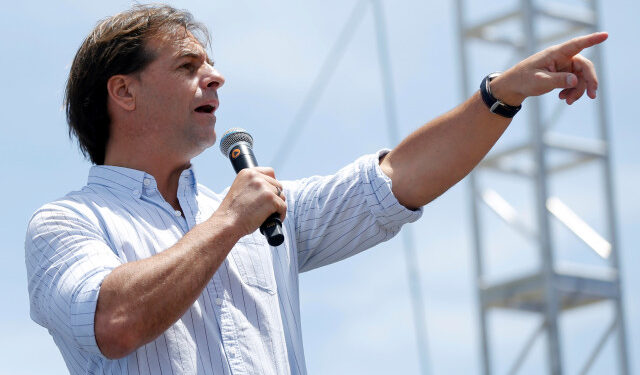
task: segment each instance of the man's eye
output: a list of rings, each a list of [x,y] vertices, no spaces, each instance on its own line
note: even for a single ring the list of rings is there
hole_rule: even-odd
[[[186,63],[181,66],[181,68],[186,69],[191,72],[195,72],[196,68],[194,64],[192,63]]]

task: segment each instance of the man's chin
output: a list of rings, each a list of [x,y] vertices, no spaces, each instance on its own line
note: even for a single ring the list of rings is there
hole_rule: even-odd
[[[201,144],[201,149],[200,153],[204,151],[209,148],[210,148],[216,144],[216,140],[217,138],[215,132],[214,132],[212,137],[211,137],[205,141]]]

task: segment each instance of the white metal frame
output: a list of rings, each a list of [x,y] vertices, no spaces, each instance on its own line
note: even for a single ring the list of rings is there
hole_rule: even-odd
[[[610,156],[607,129],[607,109],[605,101],[597,100],[597,117],[598,135],[596,139],[565,136],[551,131],[563,109],[557,107],[549,118],[543,119],[543,101],[538,98],[529,98],[525,103],[529,117],[518,116],[514,122],[528,122],[531,134],[526,141],[486,157],[469,177],[473,237],[483,369],[484,374],[494,373],[491,361],[491,333],[487,323],[489,311],[493,309],[511,309],[538,313],[541,320],[509,368],[509,374],[516,374],[539,336],[545,332],[548,367],[548,373],[556,375],[563,374],[563,358],[558,319],[562,312],[596,302],[609,301],[614,307],[614,316],[583,365],[580,374],[587,374],[609,338],[616,332],[616,347],[619,374],[629,374],[620,280]],[[521,59],[538,51],[548,44],[565,40],[569,37],[598,30],[597,0],[590,0],[571,4],[570,12],[562,1],[548,1],[520,0],[512,9],[504,9],[504,2],[484,2],[485,6],[495,8],[494,17],[475,24],[468,24],[465,0],[456,0],[462,91],[464,99],[477,90],[476,79],[469,81],[469,74],[472,62],[470,47],[472,43],[480,42],[508,49]],[[533,273],[520,275],[506,281],[491,282],[486,273],[486,254],[493,250],[485,246],[486,226],[482,221],[480,211],[486,207],[492,211],[513,229],[535,244],[540,256],[540,265]],[[602,184],[604,207],[602,214],[606,219],[606,234],[601,234],[592,228],[559,198],[549,194],[549,180],[555,175],[590,163],[598,163],[605,177],[600,181],[581,181],[583,186],[598,182]],[[551,218],[555,218],[602,258],[605,265],[600,273],[584,267],[573,269],[561,268],[556,261],[556,251],[551,225]],[[534,191],[534,219],[529,221],[494,190],[480,184],[480,175],[489,171],[498,172],[525,181]],[[549,150],[560,150],[572,156],[568,161],[552,162],[547,155]],[[552,20],[562,26],[546,34],[539,26],[544,20]],[[599,48],[592,48],[590,58],[602,71],[602,61]],[[503,26],[506,22],[516,22],[521,28],[518,33],[508,33]],[[514,155],[523,156],[529,163],[513,163]],[[598,93],[603,98],[605,82],[601,78]],[[536,223],[532,229],[530,222]]]

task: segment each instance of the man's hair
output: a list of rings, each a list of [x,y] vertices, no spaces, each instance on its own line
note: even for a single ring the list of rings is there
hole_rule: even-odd
[[[139,73],[156,58],[154,53],[145,48],[147,41],[155,37],[171,36],[177,37],[183,32],[185,37],[189,31],[206,49],[209,44],[209,34],[205,26],[195,21],[188,11],[178,10],[166,5],[136,5],[131,9],[100,21],[84,41],[77,52],[71,67],[66,87],[64,102],[70,137],[76,136],[81,152],[95,164],[99,165],[104,164],[107,143],[110,135],[110,117],[107,104],[107,81],[114,75]]]

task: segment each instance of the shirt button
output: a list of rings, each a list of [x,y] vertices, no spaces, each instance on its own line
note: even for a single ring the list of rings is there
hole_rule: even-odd
[[[143,180],[143,182],[145,186],[149,186],[151,182],[151,180],[147,178]]]
[[[182,216],[182,215],[181,211],[177,210],[175,210],[174,213],[175,216],[178,217]]]
[[[139,195],[139,191],[137,190],[133,190],[132,194],[135,196]]]
[[[220,298],[216,298],[215,301],[216,305],[220,306],[221,305],[222,305],[223,300]]]

